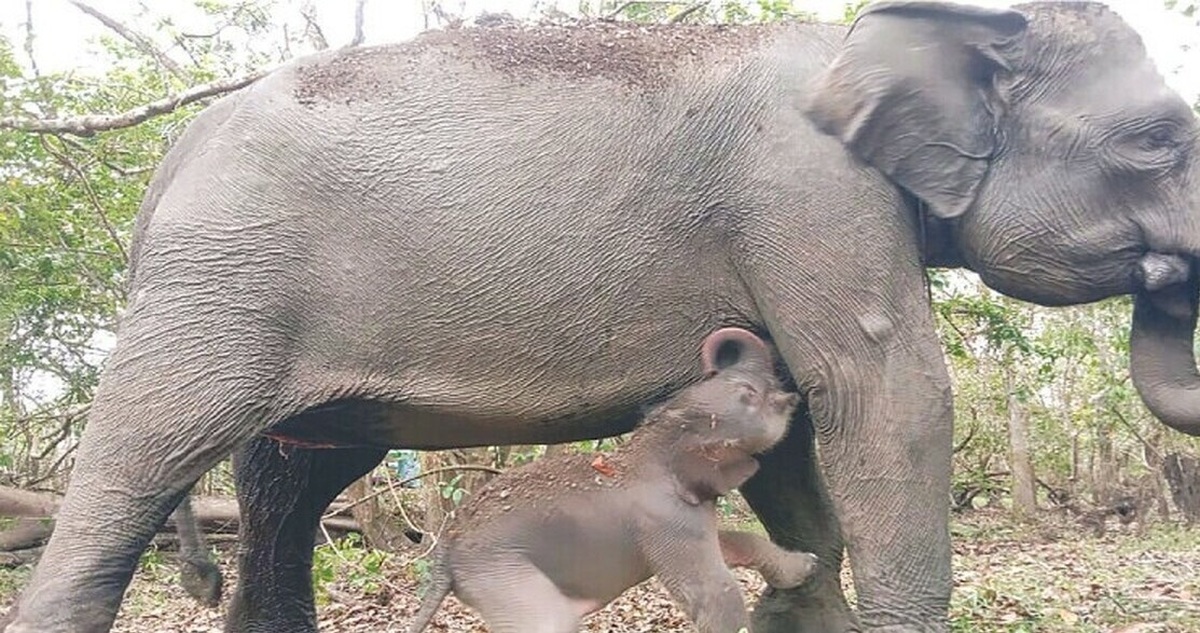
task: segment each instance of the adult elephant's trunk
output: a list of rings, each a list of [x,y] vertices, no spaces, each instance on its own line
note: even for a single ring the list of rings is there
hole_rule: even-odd
[[[1153,414],[1164,423],[1186,434],[1200,436],[1200,378],[1193,349],[1194,334],[1197,323],[1197,296],[1198,286],[1196,275],[1192,274],[1189,280],[1159,289],[1142,291],[1136,294],[1131,336],[1131,373],[1134,384],[1144,402]]]

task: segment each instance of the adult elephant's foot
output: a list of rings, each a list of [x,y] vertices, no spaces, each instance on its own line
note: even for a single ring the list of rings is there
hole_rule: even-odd
[[[752,633],[846,633],[863,631],[845,601],[834,573],[823,567],[809,582],[792,589],[780,589],[768,587],[760,597],[754,608],[752,619]]]

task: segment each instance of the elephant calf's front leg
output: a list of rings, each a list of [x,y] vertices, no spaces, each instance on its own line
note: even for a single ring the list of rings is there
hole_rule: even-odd
[[[675,556],[661,564],[654,564],[654,571],[659,580],[694,623],[699,633],[738,633],[744,630],[749,632],[749,620],[740,586],[719,555],[699,554],[700,560],[696,560],[699,548],[680,547]]]
[[[787,589],[799,586],[811,577],[817,570],[819,561],[814,554],[806,552],[795,552],[786,550],[763,537],[749,532],[723,530],[718,533],[718,538],[725,563],[731,567],[748,567],[760,573],[767,584],[773,588]]]

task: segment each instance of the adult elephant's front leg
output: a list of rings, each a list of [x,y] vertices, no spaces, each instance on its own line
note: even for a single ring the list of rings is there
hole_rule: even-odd
[[[952,408],[948,377],[935,336],[895,326],[896,319],[875,315],[861,318],[863,336],[857,341],[845,338],[838,353],[821,357],[823,365],[809,380],[810,410],[824,479],[841,528],[854,577],[859,621],[867,631],[895,633],[945,632],[952,578],[948,522],[952,435]]]

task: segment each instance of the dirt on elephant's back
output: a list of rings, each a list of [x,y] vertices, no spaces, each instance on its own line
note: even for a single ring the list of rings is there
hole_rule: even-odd
[[[736,58],[782,27],[766,25],[642,25],[626,22],[594,20],[563,25],[503,23],[493,26],[449,29],[425,32],[411,41],[398,44],[350,49],[298,66],[294,97],[304,105],[326,100],[342,102],[375,99],[392,92],[408,73],[420,73],[419,63],[439,54],[488,66],[516,78],[550,76],[570,80],[602,78],[633,88],[654,88],[668,79],[674,69],[684,64],[713,64]]]
[[[673,68],[683,63],[696,62],[710,63],[733,57],[756,46],[762,38],[777,28],[763,25],[640,25],[627,22],[590,21],[567,25],[523,25],[513,24],[445,31],[427,36],[430,44],[442,43],[465,48],[498,70],[517,75],[551,74],[580,79],[601,77],[631,86],[652,87],[663,82]]]
[[[629,469],[622,454],[595,453],[591,454],[570,454],[539,459],[529,464],[509,470],[491,480],[481,489],[458,511],[458,515],[449,528],[450,533],[470,532],[510,512],[530,513],[559,506],[564,499],[601,491],[620,488],[624,485]]]

